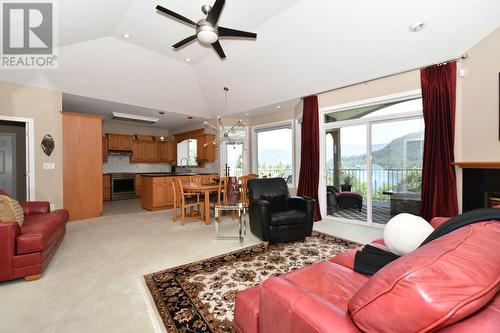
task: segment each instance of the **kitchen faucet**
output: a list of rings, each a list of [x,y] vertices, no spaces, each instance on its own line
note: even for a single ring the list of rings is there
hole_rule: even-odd
[[[186,167],[187,172],[188,172],[192,171],[189,169],[188,160],[186,157],[184,157],[180,159],[180,166],[183,167],[182,163],[184,159],[186,162],[184,166],[185,167]]]

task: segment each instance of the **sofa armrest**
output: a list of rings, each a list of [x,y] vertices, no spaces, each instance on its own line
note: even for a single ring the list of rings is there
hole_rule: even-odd
[[[17,222],[8,222],[2,221],[0,224],[0,281],[11,280],[14,274],[13,269],[13,265],[12,261],[15,254],[16,237],[21,234],[21,230]]]
[[[431,226],[435,229],[442,225],[442,224],[450,219],[449,217],[433,217],[430,222]]]
[[[359,332],[346,310],[341,309],[321,296],[310,291],[284,278],[279,277],[266,280],[261,286],[260,323],[260,333],[280,332],[301,333],[325,333],[334,331],[337,332]],[[282,320],[276,320],[276,318],[285,318]]]
[[[306,213],[307,217],[307,229],[306,236],[311,236],[314,222],[315,204],[315,200],[311,198],[303,196],[295,196],[288,199],[289,208],[294,209],[300,210]]]
[[[265,200],[253,200],[250,202],[249,211],[250,227],[252,232],[259,237],[264,241],[269,241],[270,237],[270,203]]]
[[[45,214],[50,213],[50,204],[49,202],[39,201],[31,201],[29,202],[20,202],[20,206],[22,207],[24,215],[29,216],[27,215],[32,215]]]

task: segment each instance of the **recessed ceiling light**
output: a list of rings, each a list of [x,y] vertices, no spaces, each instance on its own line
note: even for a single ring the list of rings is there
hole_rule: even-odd
[[[425,23],[423,22],[415,22],[411,24],[410,23],[409,30],[411,32],[418,32],[422,30],[425,26]]]
[[[127,39],[131,39],[131,36],[127,33],[123,33],[122,36],[123,38]]]
[[[249,113],[247,112],[244,114],[247,116],[249,116]]]
[[[282,107],[279,105],[277,105],[276,108],[279,109]]]
[[[191,62],[191,58],[186,58],[185,61],[187,62]]]

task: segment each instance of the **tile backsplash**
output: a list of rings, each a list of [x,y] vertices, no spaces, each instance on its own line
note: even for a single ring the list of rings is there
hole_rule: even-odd
[[[103,173],[138,173],[161,172],[170,172],[171,168],[170,164],[166,163],[130,163],[129,156],[108,155],[108,163],[103,164]],[[217,169],[217,165],[214,163],[207,163],[202,167],[191,167],[191,170],[195,172],[206,173],[218,173]],[[176,171],[181,171],[184,169],[178,166]]]
[[[161,172],[170,172],[171,168],[170,164],[166,163],[130,163],[128,156],[117,156],[109,155],[107,163],[103,164],[103,173],[114,173],[125,172],[136,173]]]

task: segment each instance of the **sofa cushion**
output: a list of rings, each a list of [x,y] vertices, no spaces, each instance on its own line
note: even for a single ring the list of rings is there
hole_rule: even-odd
[[[351,298],[359,288],[363,286],[368,279],[368,277],[341,266],[329,261],[324,261],[306,267],[299,270],[296,270],[281,276],[281,277],[314,293],[320,295],[324,298],[333,303],[338,307],[347,311],[347,304]]]
[[[24,220],[23,210],[18,201],[13,199],[6,195],[0,195],[0,221],[14,221],[18,222],[21,227]]]
[[[270,225],[275,226],[291,225],[300,224],[304,224],[307,219],[307,216],[305,212],[298,210],[290,210],[282,212],[274,212],[270,213],[271,216],[270,221]]]
[[[436,239],[413,252],[394,261],[375,274],[350,300],[349,307],[353,320],[362,331],[392,332],[409,332],[438,330],[450,325],[475,312],[487,303],[498,291],[500,283],[500,227],[499,221],[487,221],[469,225]],[[391,310],[387,311],[389,305]]]
[[[44,214],[27,216],[26,220],[21,229],[22,233],[17,238],[17,254],[23,254],[42,251],[61,236],[64,232],[66,223],[68,219],[68,213],[64,210],[59,210],[48,214]]]

